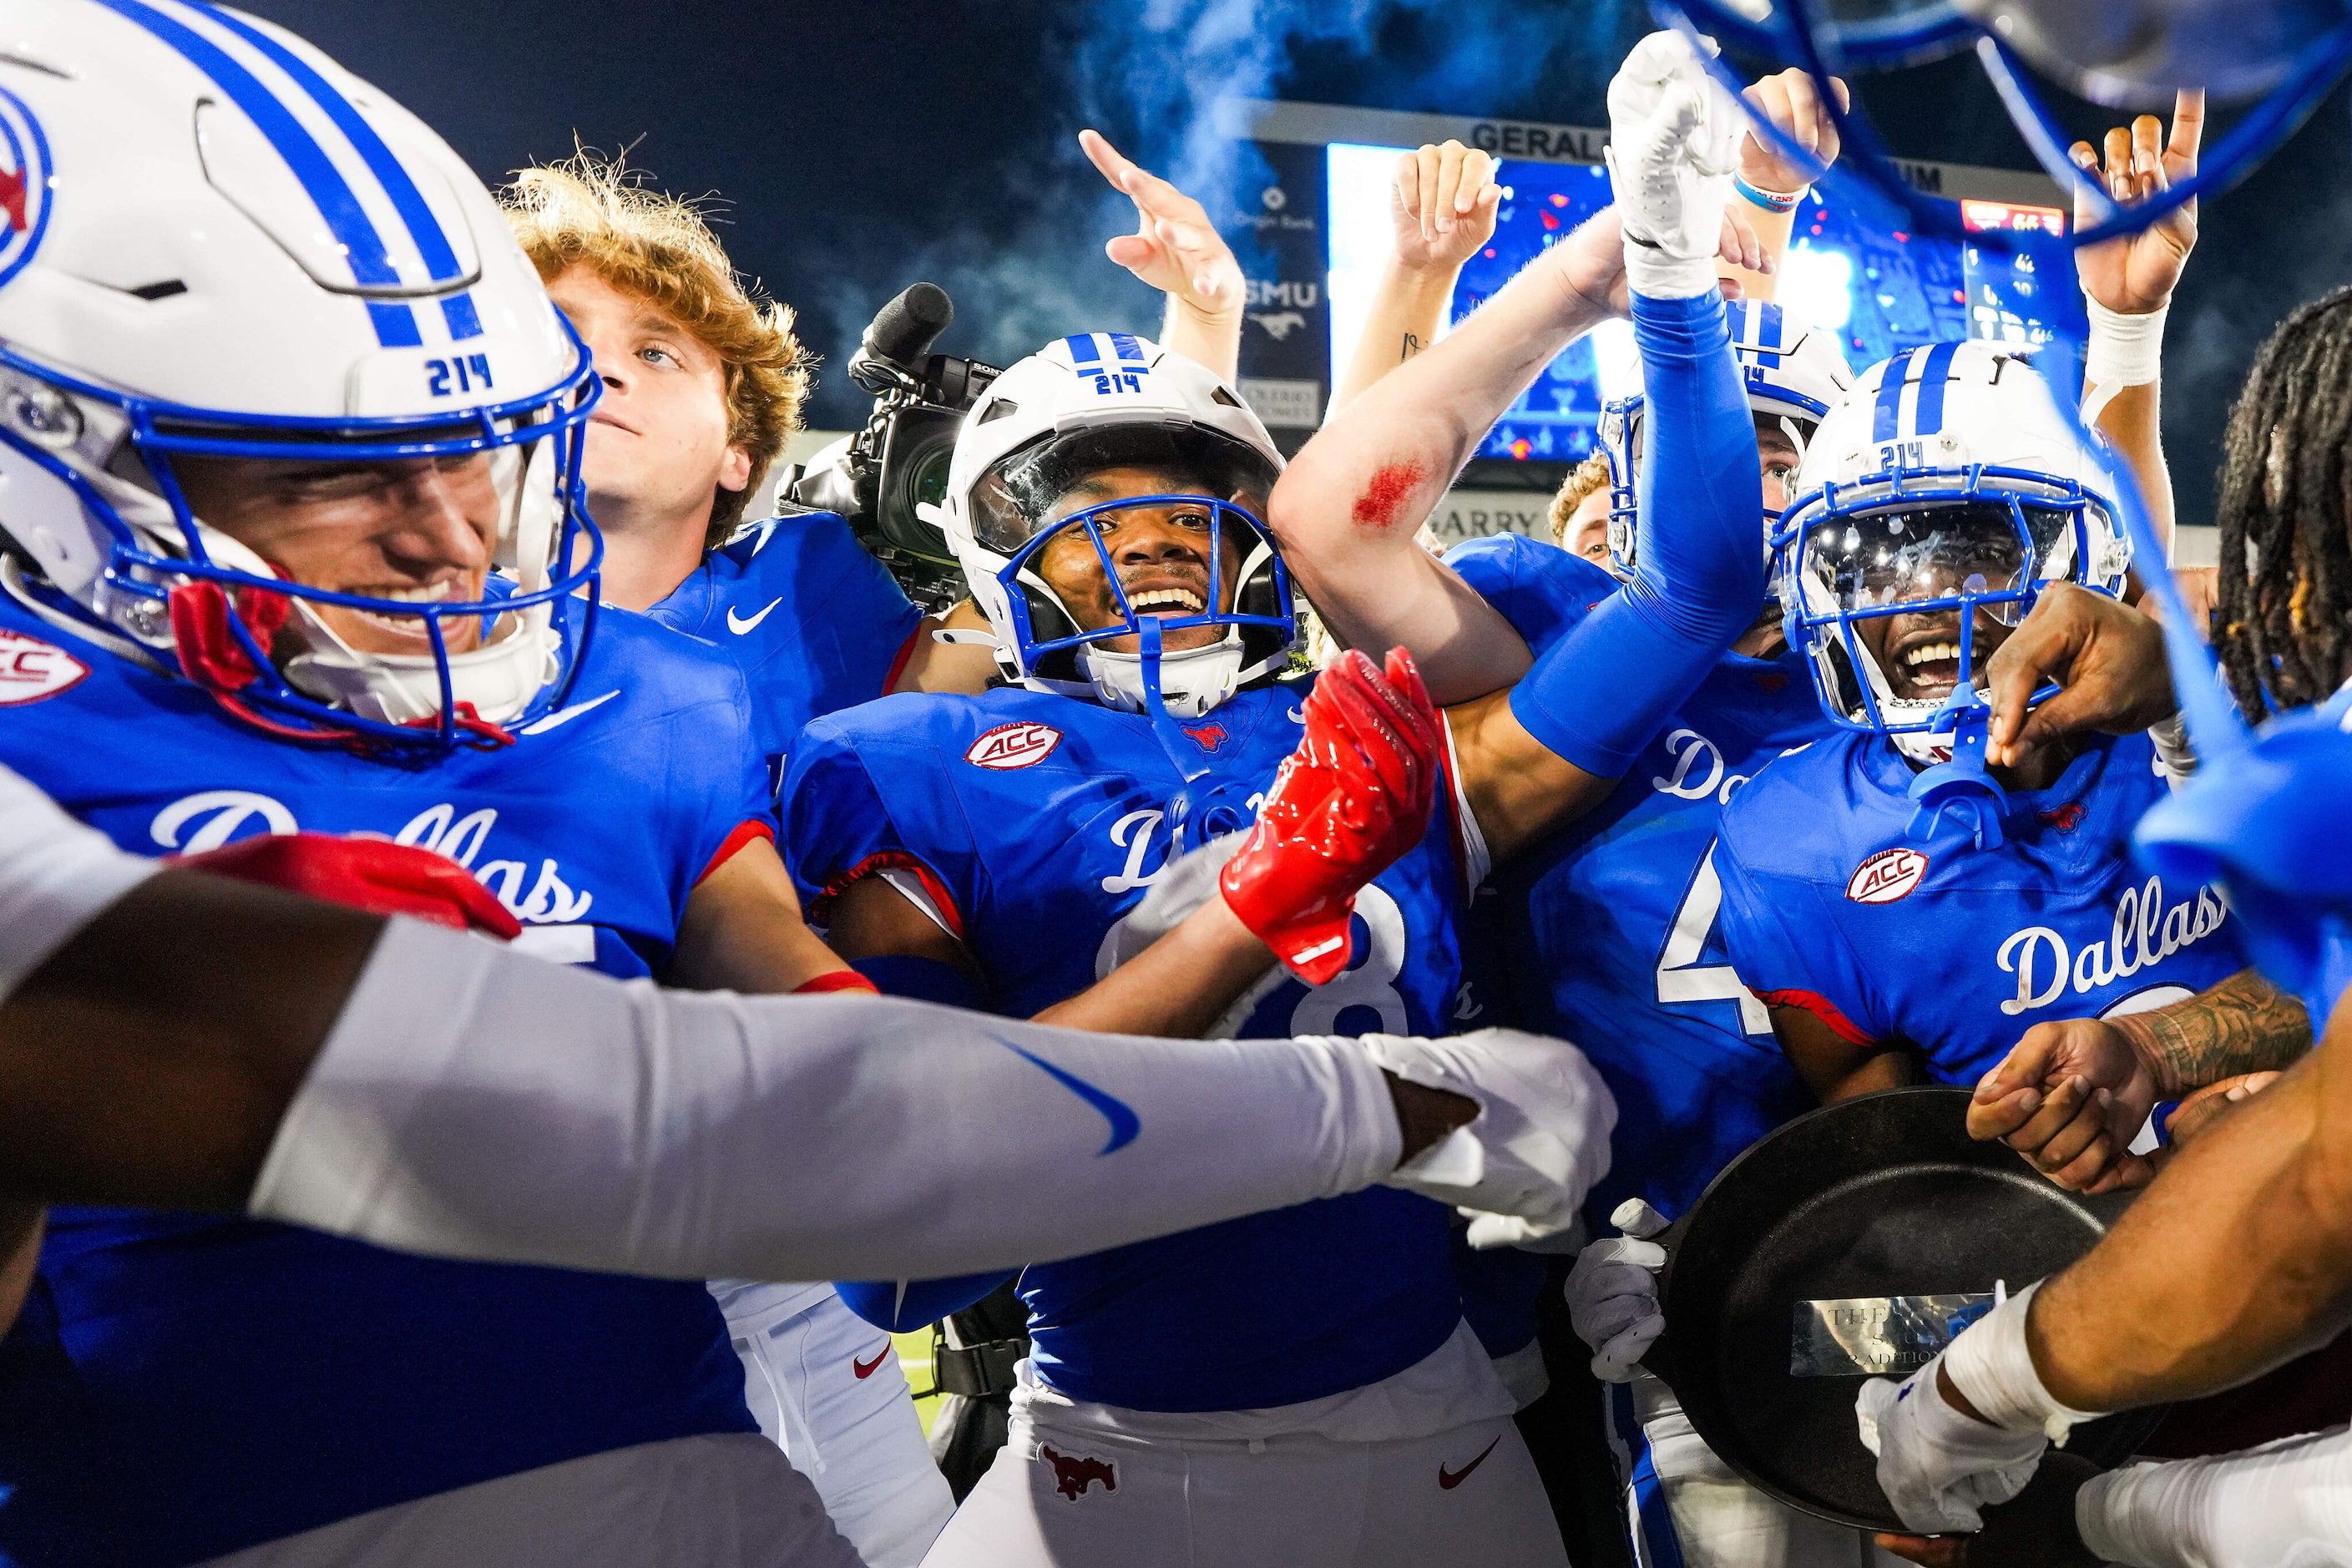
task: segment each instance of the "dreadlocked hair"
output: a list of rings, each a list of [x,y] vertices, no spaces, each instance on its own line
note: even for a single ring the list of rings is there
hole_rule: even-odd
[[[750,459],[751,484],[739,490],[718,489],[706,534],[706,549],[722,545],[740,523],[752,488],[797,430],[811,381],[811,358],[793,332],[794,313],[739,277],[698,205],[649,187],[618,158],[607,160],[583,147],[570,160],[520,171],[499,196],[516,237],[544,281],[551,282],[572,265],[586,265],[615,289],[647,301],[673,318],[722,362],[730,441]]]
[[[2294,310],[2262,346],[2229,420],[2219,493],[2219,563],[2214,643],[2237,700],[2250,718],[2324,700],[2352,676],[2352,286]]]

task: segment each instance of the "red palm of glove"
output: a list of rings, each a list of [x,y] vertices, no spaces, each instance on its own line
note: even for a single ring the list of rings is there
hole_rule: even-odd
[[[1288,971],[1308,984],[1327,984],[1351,962],[1350,921],[1355,893],[1418,842],[1427,829],[1441,769],[1442,722],[1406,649],[1390,651],[1385,676],[1361,651],[1351,651],[1321,674],[1304,705],[1305,738],[1278,772],[1246,844],[1224,865],[1219,882],[1227,905],[1246,928],[1268,944]]]
[[[263,835],[181,858],[178,864],[215,875],[271,887],[381,916],[402,915],[459,930],[472,929],[507,941],[520,933],[520,923],[467,868],[436,852],[373,838],[349,838],[307,832],[286,835]]]

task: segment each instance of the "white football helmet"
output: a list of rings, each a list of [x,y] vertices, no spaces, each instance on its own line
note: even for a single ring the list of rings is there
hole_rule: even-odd
[[[1198,363],[1129,334],[1098,333],[1068,337],[1018,363],[992,382],[960,429],[938,521],[996,637],[999,659],[1013,679],[1033,689],[1089,697],[1118,709],[1192,719],[1206,713],[1247,682],[1282,668],[1297,630],[1287,575],[1258,509],[1279,476],[1283,460],[1259,420],[1232,388]],[[1196,500],[1210,510],[1210,583],[1219,583],[1223,552],[1244,551],[1234,602],[1173,616],[1138,612],[1128,601],[1101,534],[1101,520],[1128,508]],[[1123,618],[1114,626],[1086,631],[1034,565],[1049,541],[1075,528],[1090,536]],[[1090,475],[1119,466],[1167,473],[1176,483],[1168,495],[1119,498],[1054,516],[1054,508]],[[1198,649],[1158,651],[1163,633],[1204,625],[1224,627],[1221,638]],[[1139,637],[1140,652],[1117,653],[1100,645],[1127,635]]]
[[[381,744],[449,744],[553,707],[578,662],[600,553],[578,481],[581,438],[598,387],[583,347],[554,309],[488,193],[459,157],[416,118],[302,41],[266,22],[192,0],[46,0],[13,9],[0,68],[0,524],[11,546],[0,583],[45,617],[142,662],[200,681],[236,712],[280,733]],[[340,594],[289,582],[249,549],[191,515],[173,463],[182,457],[366,461],[450,458],[488,452],[501,507],[497,574],[482,601],[426,603]],[[319,605],[422,622],[433,654],[356,652],[323,624]],[[442,627],[471,616],[484,628],[476,648],[449,653]]]
[[[1934,726],[1945,697],[1901,697],[1858,629],[1873,619],[1953,612],[1958,629],[1889,651],[1923,668],[1956,660],[1956,685],[1980,686],[1981,662],[1976,656],[1976,611],[2014,627],[2050,582],[2070,581],[2115,595],[2122,591],[2132,553],[2116,518],[2106,454],[2086,447],[2038,372],[2004,346],[1984,342],[1948,342],[1906,350],[1871,370],[1818,427],[1799,477],[1797,496],[1771,534],[1790,646],[1807,653],[1825,712],[1842,727],[1888,735],[1915,762],[1945,761],[1950,743]]]
[[[1834,331],[1793,321],[1778,304],[1743,300],[1727,302],[1727,325],[1753,413],[1778,420],[1802,460],[1822,419],[1845,396],[1854,379]],[[1612,500],[1607,540],[1619,574],[1630,576],[1637,564],[1638,473],[1643,395],[1638,392],[1605,405],[1599,434],[1612,469]]]

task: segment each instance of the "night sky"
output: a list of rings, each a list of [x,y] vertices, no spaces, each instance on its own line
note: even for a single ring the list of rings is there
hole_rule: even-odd
[[[1642,7],[1604,0],[1548,5],[1466,0],[1028,0],[761,4],[709,0],[244,0],[247,7],[300,32],[432,122],[488,181],[586,144],[619,150],[667,189],[723,199],[721,233],[739,266],[802,312],[803,335],[824,362],[810,423],[841,428],[860,419],[866,402],[837,371],[875,307],[917,277],[940,282],[959,302],[959,321],[941,347],[1003,363],[1062,331],[1106,327],[1151,330],[1159,300],[1100,257],[1101,241],[1131,224],[1131,210],[1082,163],[1073,135],[1092,123],[1153,166],[1214,180],[1219,149],[1185,131],[1195,105],[1226,93],[1603,125],[1602,89],[1619,57],[1649,25]],[[2259,340],[2288,310],[2352,278],[2352,110],[2341,88],[2292,143],[2238,191],[2206,206],[2203,239],[2176,305],[2168,341],[2167,437],[2184,521],[2209,521],[2221,421]],[[2031,166],[1972,59],[1958,59],[1863,82],[1864,95],[1897,153],[1949,162]],[[2078,132],[2109,122],[2074,104]]]

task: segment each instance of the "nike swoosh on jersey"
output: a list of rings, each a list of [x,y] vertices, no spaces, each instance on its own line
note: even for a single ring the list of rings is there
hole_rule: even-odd
[[[1489,1443],[1484,1450],[1458,1472],[1449,1472],[1442,1460],[1440,1465],[1439,1484],[1442,1489],[1452,1489],[1458,1486],[1485,1461],[1499,1442],[1499,1436]]]
[[[867,1378],[889,1358],[893,1346],[887,1341],[870,1363],[853,1357],[853,1369],[855,1376],[861,1381]]]
[[[1105,1116],[1110,1126],[1110,1138],[1097,1155],[1108,1155],[1132,1142],[1139,1132],[1139,1118],[1132,1109],[1114,1096],[1003,1037],[993,1037],[1009,1049],[1031,1062]]]
[[[549,714],[523,728],[520,734],[534,735],[550,731],[621,695],[619,688],[600,696],[560,710]]]
[[[748,634],[758,626],[781,602],[781,595],[747,619],[740,617],[732,606],[728,610],[726,618],[730,630],[739,636]]]

